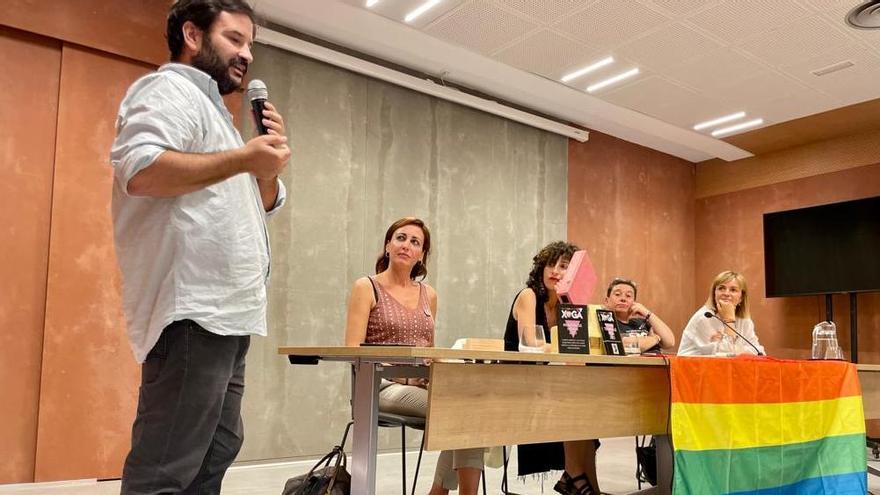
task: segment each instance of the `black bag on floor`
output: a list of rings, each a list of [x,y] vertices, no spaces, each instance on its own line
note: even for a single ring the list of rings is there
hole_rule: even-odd
[[[348,433],[353,423],[349,422],[345,429],[341,444],[336,446],[312,467],[308,473],[291,478],[286,483],[282,495],[350,495],[351,476],[347,471],[347,460],[344,449]]]

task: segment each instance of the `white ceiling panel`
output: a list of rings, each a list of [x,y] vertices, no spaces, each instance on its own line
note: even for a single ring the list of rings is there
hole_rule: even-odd
[[[761,108],[760,116],[765,119],[765,126],[784,121],[791,120],[826,111],[841,106],[840,102],[831,97],[812,90],[804,90],[799,92],[763,102],[758,102],[757,106]]]
[[[720,48],[721,44],[679,23],[673,23],[652,32],[648,35],[621,46],[617,51],[643,66],[658,70],[662,70],[676,64],[695,58],[703,57]]]
[[[656,75],[650,75],[609,92],[598,94],[604,99],[615,104],[631,108],[636,108],[640,111],[649,115],[655,116],[668,106],[687,104],[686,102],[699,97],[697,93]]]
[[[675,17],[683,17],[712,5],[719,3],[720,0],[640,0],[645,4],[655,8],[662,12],[666,12]]]
[[[668,17],[633,0],[601,0],[560,20],[553,27],[575,38],[591,45],[606,47],[614,46],[642,36],[648,31],[658,28],[669,21]]]
[[[340,0],[342,3],[361,8],[367,8],[367,10],[397,22],[403,22],[407,14],[411,12],[423,3],[423,0],[380,0],[370,8],[366,7],[366,0]],[[410,25],[416,28],[421,28],[446,14],[468,0],[444,0],[427,11],[412,22]]]
[[[880,98],[880,57],[874,52],[865,48],[843,47],[820,54],[802,62],[785,66],[780,68],[786,73],[796,78],[812,88],[830,95],[835,95],[843,104],[848,105],[871,99]],[[838,71],[819,76],[815,75],[812,71],[830,66],[845,61],[850,61],[855,65]]]
[[[539,27],[537,23],[515,14],[486,1],[472,1],[465,3],[441,18],[425,27],[425,33],[448,42],[466,47],[478,53],[490,54]]]
[[[687,20],[702,30],[731,44],[737,44],[752,37],[766,33],[806,16],[811,12],[792,0],[728,0],[690,16]]]
[[[723,89],[717,93],[721,100],[738,106],[751,113],[760,113],[767,110],[761,105],[772,100],[790,96],[796,96],[805,92],[814,91],[798,81],[769,69],[758,73],[731,86],[727,90]]]
[[[519,12],[545,24],[551,24],[561,17],[583,7],[592,0],[494,0],[497,4]]]
[[[880,32],[851,29],[844,23],[845,14],[861,0],[444,0],[412,24],[405,24],[402,18],[424,0],[381,0],[369,10],[363,0],[259,0],[260,10],[268,10],[273,21],[354,49],[530,108],[624,138],[688,157],[697,157],[711,148],[730,158],[743,151],[691,131],[692,124],[740,110],[773,124],[880,97]],[[637,77],[591,95],[584,92],[587,85],[636,66],[642,71]],[[559,82],[561,76],[610,55],[615,56],[616,63],[566,84]],[[818,78],[810,71],[852,58],[854,67]],[[657,123],[652,131],[645,131],[648,120]]]
[[[655,117],[687,129],[691,129],[695,124],[725,115],[731,114],[739,110],[733,110],[731,105],[702,95],[692,94],[684,98],[680,99],[677,103],[658,108],[653,115]]]
[[[851,41],[844,33],[841,27],[836,26],[826,19],[816,15],[792,22],[768,34],[760,36],[742,45],[742,49],[773,66],[780,66],[803,61],[823,52],[842,48],[847,46]]]
[[[556,80],[573,70],[587,65],[606,56],[607,52],[593,48],[548,29],[542,29],[517,41],[494,54],[495,59],[516,67]]]
[[[683,83],[706,94],[719,94],[738,86],[740,82],[768,70],[769,68],[733,49],[727,47],[710,53],[702,57],[678,64],[657,71]]]

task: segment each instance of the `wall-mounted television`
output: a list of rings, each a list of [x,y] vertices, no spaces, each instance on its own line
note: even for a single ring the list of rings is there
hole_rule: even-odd
[[[880,196],[870,198],[764,214],[763,219],[766,297],[775,297],[855,292],[880,292]]]

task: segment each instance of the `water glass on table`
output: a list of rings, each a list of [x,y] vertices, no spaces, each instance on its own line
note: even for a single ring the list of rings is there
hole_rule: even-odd
[[[639,339],[640,335],[639,332],[631,331],[622,335],[622,340],[625,353],[628,356],[633,355],[637,355],[641,354],[639,343]]]
[[[528,325],[519,326],[519,343],[518,350],[521,352],[544,353],[545,338],[543,325],[536,325],[532,326]]]

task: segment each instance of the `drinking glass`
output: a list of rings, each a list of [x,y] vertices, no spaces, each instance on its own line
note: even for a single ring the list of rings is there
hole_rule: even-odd
[[[540,353],[544,352],[545,339],[543,325],[537,325],[531,326],[527,325],[519,326],[519,333],[520,339],[518,348],[520,352],[525,352]]]
[[[622,335],[622,339],[624,350],[626,355],[637,355],[642,354],[639,345],[639,332],[634,331],[630,331]]]

